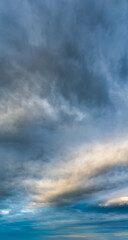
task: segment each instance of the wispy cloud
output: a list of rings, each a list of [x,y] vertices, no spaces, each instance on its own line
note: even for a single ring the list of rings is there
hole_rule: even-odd
[[[87,238],[87,236],[83,235],[58,235],[54,236],[50,236],[50,238]]]
[[[117,237],[123,237],[124,235],[124,237],[127,236],[128,236],[128,232],[122,232],[118,233],[112,234]]]

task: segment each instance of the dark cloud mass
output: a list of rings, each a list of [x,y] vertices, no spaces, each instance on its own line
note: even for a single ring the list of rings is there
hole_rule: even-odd
[[[0,232],[0,238],[9,239],[9,232],[14,240],[18,238],[16,231],[22,232],[24,239],[43,239],[59,237],[73,239],[80,239],[84,235],[88,239],[117,239],[124,235],[127,240],[127,229],[123,223],[127,221],[128,193],[127,183],[128,179],[127,173],[128,163],[127,137],[128,101],[128,52],[127,48],[128,36],[128,0],[121,0],[85,0],[36,0],[0,0],[0,7],[0,223],[3,228]],[[120,223],[120,233],[117,227]],[[103,231],[99,225],[103,224]],[[112,223],[113,229],[109,229]],[[8,230],[6,234],[6,223]]]

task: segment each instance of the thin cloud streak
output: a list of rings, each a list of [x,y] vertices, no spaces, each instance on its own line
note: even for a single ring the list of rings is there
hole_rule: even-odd
[[[87,238],[89,236],[81,235],[57,235],[55,236],[51,236],[49,237],[56,238]]]

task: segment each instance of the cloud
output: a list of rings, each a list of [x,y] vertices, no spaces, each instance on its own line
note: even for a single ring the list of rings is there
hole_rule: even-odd
[[[113,235],[118,237],[127,236],[128,234],[128,232],[122,232],[118,233],[116,233]]]
[[[105,203],[104,204],[100,204],[100,206],[108,207],[112,207],[116,206],[114,207],[124,206],[128,206],[128,197],[126,196],[122,197],[121,197],[109,200]]]
[[[51,236],[49,237],[56,238],[87,238],[87,236],[83,235],[57,235],[55,236]]]
[[[6,102],[6,111],[5,108],[3,110],[3,105],[1,101],[1,109],[0,114],[1,112],[0,126],[0,130],[3,131],[13,131],[17,130],[18,124],[20,128],[20,124],[22,125],[23,122],[30,121],[36,119],[38,119],[42,114],[42,118],[49,117],[49,116],[54,119],[56,118],[56,115],[54,111],[46,99],[41,99],[37,96],[28,97],[27,99],[23,98],[17,94],[18,95],[12,97],[10,102],[10,98],[7,103],[7,100]]]
[[[4,215],[8,215],[10,213],[10,209],[2,209],[1,211],[0,209],[0,214]]]
[[[85,199],[95,193],[115,187],[115,184],[108,180],[108,185],[104,180],[104,173],[109,171],[119,165],[123,164],[128,163],[127,157],[128,155],[127,142],[120,145],[105,145],[107,146],[102,145],[96,146],[91,149],[87,149],[83,150],[83,149],[73,157],[70,156],[67,161],[61,161],[56,164],[44,166],[47,170],[44,170],[43,179],[37,180],[32,180],[24,181],[29,186],[34,186],[35,197],[35,201],[30,205],[34,207],[39,207],[47,205],[53,205],[58,206],[72,204],[83,199]],[[101,179],[97,178],[101,175]],[[102,184],[100,183],[102,178]],[[49,172],[47,176],[47,171]],[[118,179],[117,184],[118,186]]]
[[[39,161],[22,161],[22,158],[17,161],[17,158],[16,161],[8,159],[8,167],[6,164],[2,164],[6,171],[3,175],[3,179],[1,183],[1,198],[5,199],[9,197],[13,199],[13,197],[20,199],[22,194],[22,199],[24,199],[29,208],[35,208],[47,206],[64,206],[73,204],[86,199],[102,192],[120,188],[123,180],[125,181],[124,177],[125,171],[124,167],[123,178],[118,177],[118,173],[117,168],[124,164],[127,166],[128,162],[127,158],[128,154],[127,145],[127,140],[126,142],[115,144],[111,144],[102,145],[104,144],[93,145],[87,146],[78,150],[73,154],[61,159],[46,162]],[[113,171],[112,176],[108,175]],[[117,175],[113,175],[114,171]]]
[[[127,0],[122,1],[114,0],[95,1],[91,0],[84,1],[74,0],[35,1],[31,0],[0,1],[0,70],[1,74],[0,83],[0,193],[1,220],[4,217],[10,221],[19,221],[19,216],[25,219],[34,228],[59,228],[58,233],[53,232],[52,235],[75,237],[80,235],[70,235],[73,227],[78,228],[82,227],[93,232],[103,225],[108,227],[108,222],[112,223],[126,218],[127,213],[121,212],[117,217],[115,207],[127,205],[127,194],[121,195],[121,191],[127,188],[128,149],[127,132],[128,106],[127,61],[128,57],[127,48],[128,37],[127,21],[127,10],[128,4]],[[67,225],[62,228],[61,221],[64,216]],[[71,225],[66,221],[70,217]],[[34,220],[30,223],[27,217]],[[10,209],[9,214],[5,214],[7,210]],[[76,223],[72,223],[75,218]],[[116,192],[120,193],[117,197]],[[96,207],[97,212],[93,211]],[[45,212],[44,210],[51,209]]]

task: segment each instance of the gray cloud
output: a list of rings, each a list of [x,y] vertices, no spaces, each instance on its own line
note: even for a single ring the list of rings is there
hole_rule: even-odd
[[[61,206],[75,203],[98,193],[102,195],[106,191],[117,187],[111,175],[108,186],[104,183],[99,184],[98,176],[102,182],[105,174],[112,170],[114,172],[113,168],[119,164],[121,165],[123,160],[117,161],[112,157],[108,165],[103,166],[104,160],[104,156],[99,163],[94,161],[92,165],[98,164],[89,179],[89,184],[84,185],[86,180],[82,170],[78,171],[78,178],[74,177],[74,162],[70,165],[69,157],[74,153],[74,149],[79,150],[81,146],[91,143],[92,149],[97,142],[112,142],[116,137],[120,138],[121,132],[126,132],[127,128],[127,51],[125,51],[127,46],[127,31],[126,27],[127,15],[125,8],[128,5],[126,0],[123,4],[118,1],[82,1],[73,0],[67,1],[39,1],[15,0],[7,2],[1,1],[0,6],[1,19],[0,28],[1,33],[0,62],[0,70],[1,74],[0,83],[0,139],[2,155],[0,157],[1,178],[0,199],[19,198],[28,194],[28,198],[42,193],[42,186],[38,188],[38,183],[45,184],[46,179],[52,182],[53,192],[48,188],[48,195],[44,200],[45,204],[57,206]],[[56,172],[56,178],[60,178],[60,186],[56,185],[56,181],[55,177],[51,179],[50,173],[60,165],[63,170],[63,161],[70,169],[71,178],[64,179],[63,175],[67,176],[64,171],[60,177]],[[34,203],[41,205],[44,201],[39,199]],[[83,178],[78,185],[76,184],[79,178]],[[105,156],[110,157],[106,149]],[[33,184],[35,184],[35,191],[33,195]],[[117,164],[111,164],[114,160]],[[114,176],[117,182],[118,176]],[[71,186],[67,191],[67,185]],[[91,180],[97,182],[92,184]],[[109,161],[106,157],[104,161]],[[63,192],[63,185],[64,184],[65,189]],[[115,174],[118,172],[116,167]],[[47,175],[45,176],[45,167]],[[90,166],[86,166],[86,170]]]

